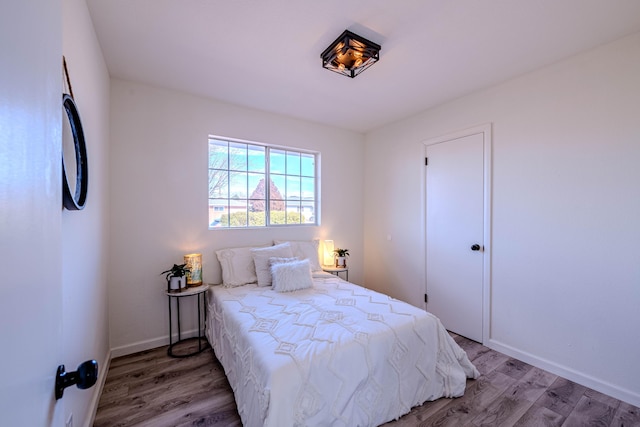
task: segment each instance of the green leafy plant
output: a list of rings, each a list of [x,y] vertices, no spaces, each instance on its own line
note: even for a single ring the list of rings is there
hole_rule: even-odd
[[[179,264],[181,265],[174,264],[173,267],[159,274],[165,274],[166,280],[168,281],[173,277],[182,277],[186,275],[186,274],[190,272],[190,268],[186,267],[186,263],[184,264]]]
[[[339,257],[348,257],[349,255],[349,249],[345,249],[337,248],[332,251]]]
[[[305,217],[296,212],[272,211],[271,214],[271,225],[290,224],[299,224],[305,222]],[[235,212],[230,215],[226,214],[221,215],[219,223],[220,227],[242,227],[247,226],[247,212]],[[248,215],[249,226],[265,226],[265,212],[249,212]]]

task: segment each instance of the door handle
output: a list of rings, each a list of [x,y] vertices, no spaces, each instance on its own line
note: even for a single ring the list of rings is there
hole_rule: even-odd
[[[474,244],[471,246],[471,250],[474,251],[479,251],[481,248],[482,247],[478,244]]]
[[[63,392],[65,388],[75,384],[80,389],[88,389],[94,385],[98,376],[98,363],[94,360],[90,360],[84,362],[78,366],[78,371],[66,372],[64,365],[59,365],[57,369],[55,388],[55,396],[57,400],[63,397]]]

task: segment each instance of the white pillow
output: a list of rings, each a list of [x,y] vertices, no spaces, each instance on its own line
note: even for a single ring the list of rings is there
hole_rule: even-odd
[[[270,266],[272,266],[276,264],[291,262],[295,261],[299,261],[299,259],[295,257],[288,258],[286,257],[271,257],[270,259],[269,257],[269,262]]]
[[[318,250],[319,246],[319,239],[308,241],[289,241],[294,256],[300,259],[308,259],[310,263],[311,271],[321,271],[322,269],[319,260]],[[275,239],[274,244],[280,244],[286,241],[276,240]]]
[[[273,290],[277,292],[289,292],[297,290],[309,288],[313,286],[309,260],[305,258],[305,260],[274,264],[271,268],[271,272],[273,283]]]
[[[216,251],[216,254],[221,266],[222,272],[223,285],[229,287],[241,286],[250,283],[256,283],[257,279],[254,262],[251,252],[251,247],[236,248],[224,249]]]
[[[271,286],[270,258],[279,257],[291,258],[293,255],[289,243],[283,243],[283,244],[262,248],[255,248],[251,249],[251,252],[255,266],[258,286]]]

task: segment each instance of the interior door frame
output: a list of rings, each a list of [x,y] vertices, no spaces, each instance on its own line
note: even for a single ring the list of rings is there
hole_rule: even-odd
[[[423,141],[425,158],[428,146],[453,140],[477,134],[483,134],[483,213],[484,217],[483,228],[484,249],[482,253],[483,257],[482,298],[482,344],[488,342],[491,338],[491,257],[492,247],[491,243],[492,205],[492,123],[481,125],[443,135]],[[427,198],[425,192],[423,210],[424,238],[425,258],[427,243],[427,228],[426,224],[427,214]],[[423,170],[423,179],[424,191],[426,191],[427,166]],[[424,284],[425,293],[427,288],[427,264],[425,261]]]

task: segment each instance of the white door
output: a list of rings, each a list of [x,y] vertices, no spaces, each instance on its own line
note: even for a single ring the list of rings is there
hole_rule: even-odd
[[[427,161],[426,169],[426,266],[427,310],[440,318],[446,329],[479,342],[483,341],[483,293],[484,211],[484,133],[477,133],[426,146]]]
[[[3,44],[2,55],[12,60],[3,62],[0,86],[0,255],[2,274],[0,304],[0,361],[2,368],[0,383],[0,426],[64,427],[62,400],[56,401],[54,391],[56,368],[61,363],[62,313],[61,233],[61,125],[62,115],[61,78],[62,58],[60,3],[41,0],[37,2],[5,2],[0,17],[0,39],[12,42]],[[75,370],[76,366],[67,366],[67,370]]]

